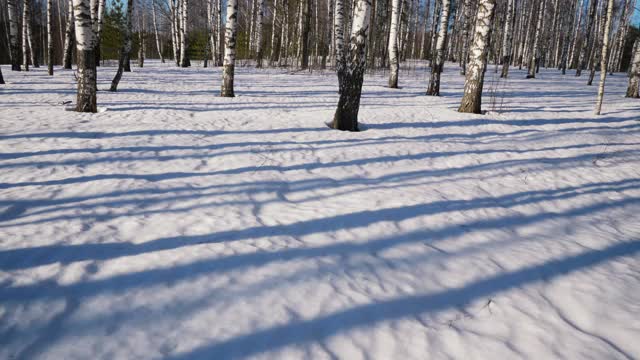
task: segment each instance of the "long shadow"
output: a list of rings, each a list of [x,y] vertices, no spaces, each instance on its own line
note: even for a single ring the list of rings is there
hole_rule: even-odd
[[[180,172],[149,174],[136,174],[118,173],[71,177],[62,179],[39,181],[29,181],[13,183],[0,183],[0,189],[8,189],[17,187],[65,185],[105,180],[139,180],[151,182],[157,182],[175,179],[184,179],[198,177],[207,177],[262,172],[284,172],[300,170],[327,169],[346,166],[362,166],[379,163],[388,163],[411,160],[416,161],[430,158],[435,154],[431,152],[406,155],[394,155],[334,162],[328,163],[308,163],[288,166],[270,165],[256,165],[210,172]],[[567,166],[572,163],[593,160],[594,154],[584,154],[571,157],[549,157],[534,159],[512,159],[455,168],[429,170],[425,172],[425,176],[441,176],[455,174],[467,171],[475,171],[516,166],[529,166],[533,164],[553,165],[558,168],[563,165]],[[630,157],[640,153],[640,149],[612,151],[607,153],[607,159]]]
[[[528,225],[551,219],[571,219],[603,211],[640,204],[640,198],[630,197],[622,200],[599,202],[561,212],[542,212],[531,215],[516,214],[498,218],[479,220],[432,229],[416,231],[359,243],[340,243],[321,247],[288,249],[275,252],[258,252],[204,260],[167,269],[157,269],[117,276],[107,279],[64,286],[52,285],[42,291],[43,284],[4,288],[0,288],[0,296],[7,301],[23,301],[41,298],[57,298],[68,293],[87,296],[99,291],[125,291],[129,287],[147,286],[162,281],[174,281],[199,274],[220,271],[228,271],[243,267],[258,266],[274,261],[282,261],[298,258],[311,258],[320,256],[345,255],[363,252],[376,252],[404,243],[420,241],[438,241],[474,231]],[[238,230],[225,231],[212,234],[163,238],[138,245],[128,243],[86,244],[71,246],[51,246],[4,251],[1,255],[3,269],[14,269],[51,263],[51,259],[64,263],[83,260],[103,260],[206,243],[223,243],[283,235],[297,237],[315,233],[326,232],[363,227],[382,221],[400,221],[420,216],[451,211],[460,211],[488,207],[500,207],[492,197],[478,200],[445,201],[412,206],[359,212],[299,222],[288,225],[262,226]],[[550,200],[574,196],[575,194],[546,195],[539,191],[539,198],[529,199],[528,193],[511,195],[512,206],[542,201],[546,198]]]
[[[602,249],[586,251],[580,254],[550,261],[510,272],[503,273],[473,282],[462,287],[454,288],[430,294],[408,296],[361,305],[308,320],[296,320],[286,324],[263,329],[197,348],[188,352],[170,357],[171,360],[188,359],[229,359],[244,358],[289,346],[321,341],[333,336],[358,328],[373,326],[381,322],[417,316],[467,305],[473,302],[511,289],[518,288],[540,281],[547,281],[582,270],[622,257],[635,256],[640,250],[640,239],[618,243]]]

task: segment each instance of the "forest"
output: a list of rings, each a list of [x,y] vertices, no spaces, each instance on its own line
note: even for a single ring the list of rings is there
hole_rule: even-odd
[[[640,359],[640,77],[640,3],[631,0],[0,0],[0,359]]]

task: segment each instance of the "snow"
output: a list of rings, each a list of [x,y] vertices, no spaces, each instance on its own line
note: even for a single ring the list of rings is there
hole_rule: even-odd
[[[366,131],[355,133],[333,131],[323,124],[335,111],[337,80],[332,72],[297,73],[236,67],[236,98],[219,98],[221,69],[180,68],[147,60],[145,68],[124,74],[118,93],[98,91],[99,114],[81,114],[64,110],[76,97],[72,72],[56,68],[52,79],[43,67],[27,73],[3,72],[8,83],[0,91],[0,359],[152,359],[304,358],[379,359],[471,358],[606,359],[640,358],[640,140],[639,101],[624,98],[627,78],[623,73],[608,77],[602,117],[593,115],[597,88],[584,85],[586,78],[543,69],[536,79],[525,80],[526,71],[512,69],[509,80],[498,80],[490,65],[485,83],[484,115],[457,114],[464,80],[455,64],[446,63],[441,97],[423,96],[428,79],[424,64],[406,63],[400,74],[401,89],[386,89],[387,73],[366,76],[360,118]],[[106,90],[116,68],[99,67],[99,90]]]

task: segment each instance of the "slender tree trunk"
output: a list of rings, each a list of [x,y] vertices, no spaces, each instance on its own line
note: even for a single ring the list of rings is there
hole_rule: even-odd
[[[18,37],[19,39],[18,28],[18,10],[16,2],[18,0],[8,0],[9,34],[10,49],[12,66],[12,71],[21,71],[19,56]]]
[[[144,11],[145,10],[141,11],[140,20],[139,40],[138,59],[138,67],[142,68],[144,65],[145,53],[144,55],[145,43],[144,18]]]
[[[128,0],[127,2],[126,23],[124,31],[124,38],[123,45],[120,52],[118,68],[111,85],[110,90],[113,92],[117,91],[118,85],[123,73],[126,63],[129,58],[132,47],[132,26],[133,4],[134,0]]]
[[[310,30],[311,8],[311,0],[302,0],[301,7],[302,12],[301,23],[302,21],[300,41],[301,49],[300,54],[301,52],[300,69],[307,69],[309,65],[309,36]]]
[[[237,26],[238,4],[238,0],[227,0],[227,18],[226,25],[225,48],[225,53],[223,73],[223,81],[221,91],[221,97],[234,97],[234,72],[236,53],[236,38]]]
[[[256,0],[257,5],[256,22],[255,46],[256,50],[256,68],[262,68],[263,52],[263,48],[262,44],[263,40],[263,33],[262,35],[263,27],[263,18],[264,4],[264,0]]]
[[[177,26],[178,24],[177,8],[176,7],[177,0],[170,0],[170,8],[171,24],[170,25],[172,43],[173,59],[176,65],[179,66],[180,62],[179,58],[180,54],[179,45],[178,47],[179,39],[179,34]]]
[[[190,63],[187,53],[188,47],[188,0],[180,0],[182,1],[181,32],[181,42],[180,49],[181,47],[180,60],[180,67],[189,67]]]
[[[22,29],[22,44],[23,66],[25,71],[29,71],[29,51],[30,53],[29,44],[30,44],[29,37],[28,28],[30,21],[30,10],[29,0],[24,0],[23,3]]]
[[[272,20],[272,24],[271,45],[269,59],[269,64],[272,65],[278,60],[276,58],[278,53],[277,44],[277,40],[279,39],[277,30],[278,14],[278,0],[274,0]],[[280,32],[284,31],[284,29],[280,28]]]
[[[0,68],[0,85],[5,84],[5,82],[2,75],[1,66]]]
[[[506,17],[504,28],[504,33],[502,47],[503,54],[502,63],[503,67],[502,68],[501,78],[507,78],[508,76],[509,66],[511,61],[511,57],[513,37],[513,33],[512,26],[513,28],[514,10],[515,12],[514,4],[514,0],[508,0],[508,3]]]
[[[435,96],[440,96],[440,77],[443,70],[444,62],[444,53],[447,35],[449,20],[449,15],[451,7],[451,0],[442,0],[442,9],[440,19],[439,33],[438,34],[435,51],[435,62],[432,60],[431,74],[429,86],[426,95]]]
[[[286,66],[288,60],[289,38],[289,15],[288,2],[287,0],[283,0],[283,4],[282,8],[283,12],[283,23],[281,33],[281,41],[278,56],[278,66]]]
[[[89,112],[93,113],[97,112],[96,94],[97,90],[96,82],[95,49],[96,38],[92,27],[90,3],[89,0],[73,0],[73,7],[75,18],[76,48],[77,52],[78,72],[78,83],[76,111],[81,112]]]
[[[471,11],[471,0],[464,0],[464,6],[463,13],[464,19],[462,33],[462,52],[460,56],[461,68],[460,75],[466,75],[466,69],[468,58],[469,36],[470,21],[472,16]]]
[[[540,42],[542,34],[543,28],[546,3],[546,0],[542,0],[539,5],[537,22],[534,39],[533,46],[529,63],[527,79],[534,78],[536,73],[536,68],[539,62],[540,50]]]
[[[637,39],[634,44],[633,49],[632,56],[631,67],[629,75],[629,81],[627,90],[626,97],[631,98],[640,98],[639,88],[640,86],[640,39]]]
[[[340,79],[344,82],[332,124],[332,128],[345,131],[358,131],[358,116],[362,86],[366,62],[366,51],[367,35],[370,21],[369,20],[371,0],[358,0],[354,10],[352,25],[349,56],[348,60],[349,64],[341,69],[344,73]]]
[[[484,76],[487,65],[487,54],[490,43],[490,39],[495,6],[495,0],[480,0],[479,3],[475,26],[475,31],[472,48],[470,52],[469,67],[465,81],[464,95],[458,112],[481,114],[481,100],[483,89]]]
[[[65,34],[65,41],[64,52],[63,65],[64,69],[72,69],[72,65],[73,59],[72,60],[74,37],[74,19],[73,0],[69,0],[69,10],[67,24]]]
[[[588,51],[592,36],[591,35],[597,7],[598,0],[590,0],[589,19],[588,17],[587,28],[582,44],[577,67],[576,76],[580,76],[582,71],[586,67],[587,51]]]
[[[344,82],[342,78],[346,72],[345,68],[346,66],[346,60],[344,52],[344,24],[345,0],[335,0],[334,35],[335,33],[335,66],[337,74],[339,87],[339,93],[343,93],[343,88]]]
[[[398,33],[400,9],[400,0],[392,0],[392,7],[391,22],[389,38],[389,44],[388,44],[390,71],[388,84],[390,88],[398,88],[398,74],[399,70],[398,47]]]
[[[430,0],[425,0],[425,4],[424,25],[422,41],[420,53],[420,59],[425,60],[426,60],[427,56],[428,38],[427,33],[428,35],[428,30],[430,7]]]
[[[47,0],[47,46],[48,50],[47,54],[48,60],[48,75],[52,76],[54,75],[53,62],[54,62],[53,55],[54,46],[53,42],[53,23],[52,25],[53,17],[53,8],[52,10],[53,0]]]
[[[604,2],[602,8],[600,12],[597,16],[596,26],[596,33],[594,37],[594,45],[590,53],[589,62],[589,67],[590,73],[587,81],[587,85],[591,87],[596,71],[597,63],[600,58],[600,51],[598,51],[602,49],[602,37],[604,33],[605,19],[606,8],[607,4]]]
[[[162,52],[159,35],[158,32],[156,14],[156,5],[155,0],[151,0],[152,4],[152,17],[154,32],[156,44],[156,46],[161,63],[165,63],[165,61]]]
[[[600,115],[604,96],[605,83],[607,72],[608,53],[609,47],[609,40],[611,28],[614,0],[608,0],[607,13],[606,18],[606,22],[603,37],[602,45],[601,66],[600,81],[598,91],[597,101],[595,111],[595,115]]]

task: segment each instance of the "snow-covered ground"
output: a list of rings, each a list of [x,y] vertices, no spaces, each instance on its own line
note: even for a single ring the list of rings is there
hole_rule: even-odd
[[[243,358],[278,359],[640,359],[640,102],[624,98],[625,74],[609,76],[603,116],[593,116],[596,88],[584,85],[585,79],[544,69],[535,80],[524,80],[524,71],[513,70],[508,81],[497,82],[491,66],[486,78],[485,116],[456,113],[464,82],[454,64],[447,64],[440,98],[423,96],[427,78],[423,69],[401,71],[401,90],[387,89],[384,74],[366,77],[360,118],[366,131],[351,133],[329,130],[323,123],[331,119],[337,99],[335,75],[290,73],[237,68],[236,98],[219,98],[220,69],[181,69],[148,61],[146,67],[124,74],[119,93],[98,92],[100,114],[66,112],[63,102],[76,100],[72,72],[59,70],[50,79],[44,67],[28,73],[2,72],[9,83],[0,88],[0,359],[220,359]],[[115,68],[99,68],[99,89],[106,90]]]

